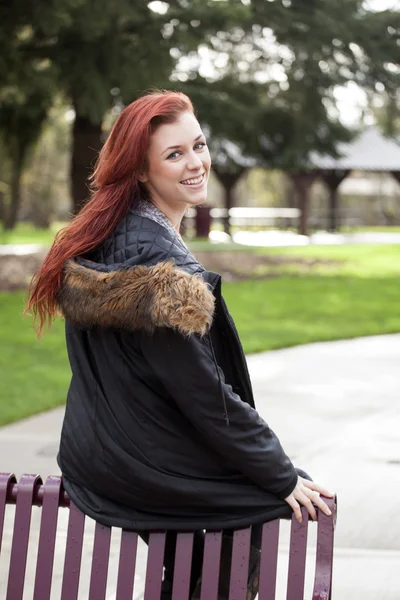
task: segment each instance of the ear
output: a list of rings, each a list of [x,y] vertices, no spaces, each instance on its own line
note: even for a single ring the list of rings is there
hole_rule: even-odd
[[[137,175],[137,179],[142,183],[146,183],[148,181],[148,177],[146,173],[144,172],[142,172]]]

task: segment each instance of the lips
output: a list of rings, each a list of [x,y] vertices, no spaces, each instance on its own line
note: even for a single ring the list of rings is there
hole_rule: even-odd
[[[199,185],[203,182],[205,175],[204,171],[200,176],[195,177],[186,179],[181,181],[180,183],[187,186],[194,186]]]

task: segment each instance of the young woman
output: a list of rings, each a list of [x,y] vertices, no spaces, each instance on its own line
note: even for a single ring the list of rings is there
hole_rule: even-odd
[[[196,530],[192,575],[192,593],[200,576],[203,534],[205,528],[227,530],[222,552],[229,554],[229,529],[253,525],[252,550],[248,598],[254,598],[257,591],[257,567],[261,523],[293,511],[301,521],[300,504],[315,518],[315,506],[330,514],[320,495],[332,495],[293,466],[273,432],[256,411],[246,362],[239,337],[222,296],[220,275],[205,270],[185,245],[178,232],[186,208],[206,201],[211,162],[206,140],[188,97],[175,92],[153,92],[138,99],[122,111],[101,151],[93,176],[93,194],[84,208],[56,238],[50,252],[32,282],[28,306],[39,319],[39,332],[60,310],[66,321],[66,338],[72,373],[58,459],[66,490],[75,504],[85,513],[103,524],[139,530],[145,540],[150,529]],[[170,598],[175,538],[172,533],[167,540],[163,598]],[[228,596],[221,576],[221,599]]]

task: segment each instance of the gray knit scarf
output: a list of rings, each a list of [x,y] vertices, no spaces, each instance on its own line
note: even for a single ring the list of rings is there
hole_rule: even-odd
[[[171,222],[162,211],[155,206],[151,201],[144,198],[141,198],[135,202],[135,206],[131,210],[132,213],[138,216],[148,218],[156,222],[167,229],[171,234],[176,242],[180,243],[181,246],[187,250],[187,248],[182,238],[173,226]]]

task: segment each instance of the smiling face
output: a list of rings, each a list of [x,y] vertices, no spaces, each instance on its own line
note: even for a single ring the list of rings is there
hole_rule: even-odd
[[[140,179],[148,190],[152,201],[158,207],[170,218],[170,213],[174,214],[173,224],[177,225],[177,216],[182,217],[185,210],[189,205],[197,205],[203,203],[207,197],[207,186],[211,165],[211,160],[205,137],[195,116],[190,112],[183,112],[174,123],[160,125],[151,137],[147,158],[148,170]]]

